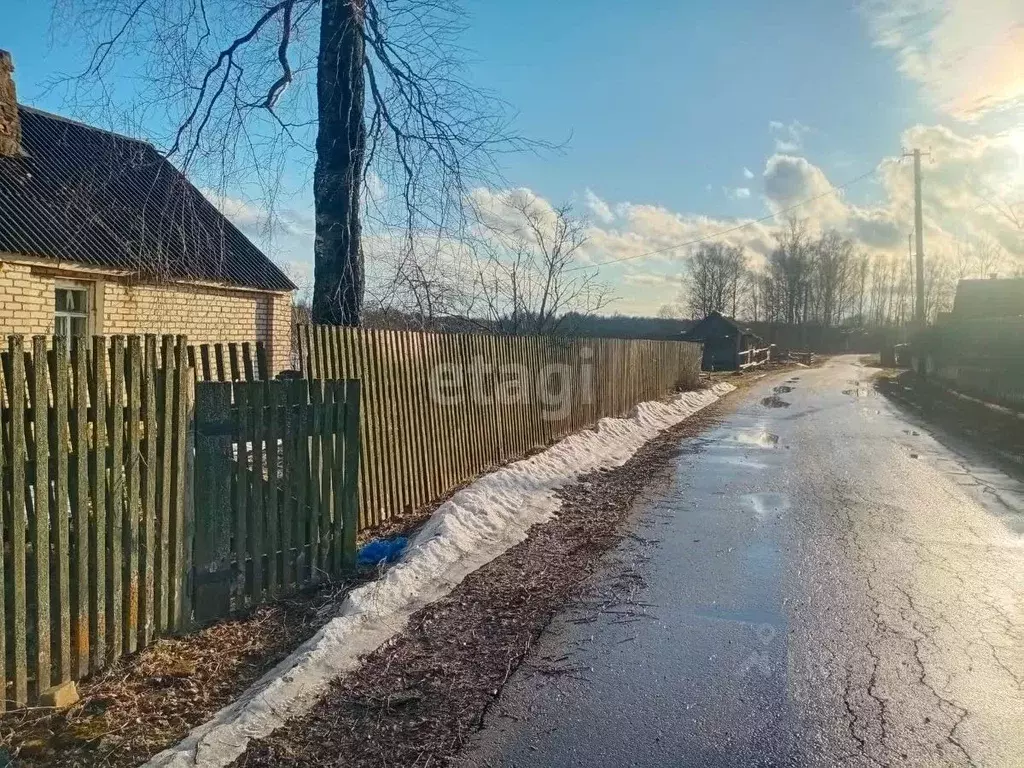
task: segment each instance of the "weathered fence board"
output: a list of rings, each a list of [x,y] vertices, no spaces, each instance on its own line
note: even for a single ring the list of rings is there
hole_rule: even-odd
[[[638,402],[660,398],[695,384],[699,371],[700,346],[681,342],[496,336],[483,334],[443,334],[375,329],[299,326],[299,365],[306,378],[330,380],[355,377],[363,382],[360,428],[361,473],[358,499],[361,526],[368,527],[439,500],[486,469],[524,455],[607,417],[627,415]]]
[[[272,381],[198,382],[195,387],[196,509],[194,556],[196,589],[194,607],[196,621],[200,624],[289,591],[336,576],[354,564],[357,502],[359,382],[350,380],[299,379]]]
[[[170,368],[171,388],[166,401],[177,409],[186,403],[192,383],[184,355],[184,339],[180,339],[181,355],[157,359],[155,338],[92,338],[33,337],[29,353],[21,336],[11,336],[2,356],[0,398],[0,509],[3,521],[3,556],[0,561],[0,619],[4,628],[0,649],[0,707],[28,705],[50,685],[81,678],[150,642],[155,634],[153,587],[154,553],[181,550],[177,529],[159,529],[155,468],[164,460],[160,446],[186,447],[181,421],[164,423],[154,398],[159,378]],[[185,583],[183,562],[170,564],[167,583]],[[185,626],[180,619],[161,628],[169,632]],[[182,493],[167,503],[181,506]],[[164,439],[166,427],[178,432]]]

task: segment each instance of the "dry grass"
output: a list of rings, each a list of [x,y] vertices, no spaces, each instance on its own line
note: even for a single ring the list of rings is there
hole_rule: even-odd
[[[232,700],[303,641],[310,637],[332,614],[348,589],[335,583],[272,605],[262,606],[243,617],[214,624],[191,635],[162,640],[132,656],[121,659],[106,670],[79,684],[80,702],[66,711],[35,708],[9,713],[0,718],[0,736],[6,750],[19,766],[48,765],[75,766],[133,766],[171,745]]]

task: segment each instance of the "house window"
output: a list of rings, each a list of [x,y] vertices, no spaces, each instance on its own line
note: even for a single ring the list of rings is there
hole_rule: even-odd
[[[89,291],[85,286],[59,285],[55,287],[54,300],[54,331],[55,335],[70,337],[75,336],[86,336],[89,332]]]

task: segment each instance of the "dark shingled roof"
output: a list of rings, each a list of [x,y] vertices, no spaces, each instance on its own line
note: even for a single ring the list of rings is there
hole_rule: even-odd
[[[293,283],[151,145],[20,105],[23,156],[17,157],[0,156],[0,250],[132,272],[151,279],[209,281],[267,290],[292,290]]]

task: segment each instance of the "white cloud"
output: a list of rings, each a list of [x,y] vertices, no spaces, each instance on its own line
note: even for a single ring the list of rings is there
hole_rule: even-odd
[[[749,180],[754,178],[755,174],[747,167],[743,167],[742,171],[744,178]]]
[[[776,152],[785,153],[793,153],[799,151],[803,148],[803,139],[811,129],[796,119],[788,124],[774,120],[769,122],[769,131],[775,142]]]
[[[753,264],[762,261],[772,250],[778,220],[763,222],[710,216],[691,211],[675,211],[657,204],[604,200],[588,188],[579,196],[591,220],[587,230],[588,241],[577,257],[581,266],[623,260],[601,267],[600,278],[610,283],[619,299],[605,311],[655,314],[660,306],[677,298],[679,273],[691,248],[685,245],[708,237],[745,248]],[[958,244],[976,239],[999,244],[1019,268],[1024,266],[1024,232],[1010,220],[1014,211],[1024,221],[1024,137],[1020,134],[974,135],[940,126],[914,126],[900,137],[903,145],[931,148],[923,170],[926,257],[955,253]],[[813,231],[833,227],[855,239],[862,250],[905,257],[907,238],[913,223],[913,181],[911,164],[899,156],[887,157],[879,164],[873,201],[864,203],[860,194],[869,189],[867,179],[852,191],[856,204],[836,187],[826,171],[806,158],[779,152],[767,158],[762,175],[763,202],[769,213],[800,205],[790,214],[805,219]],[[275,214],[271,241],[260,240],[269,214],[260,206],[240,198],[207,192],[207,196],[274,258],[303,289],[312,283],[313,218],[311,209],[287,209]],[[368,272],[368,299],[385,303],[394,272],[404,262],[408,240],[400,233],[367,233],[364,239]],[[468,250],[451,239],[416,237],[415,246],[432,282],[445,286],[467,274]],[[553,221],[553,204],[528,188],[473,191],[472,202],[486,215],[514,225],[506,200],[527,198]],[[724,188],[732,198],[754,197],[749,185]],[[998,268],[1004,274],[1015,268],[1012,262]]]
[[[584,194],[585,205],[597,220],[605,223],[609,223],[613,221],[615,216],[612,210],[608,204],[594,193],[591,189],[587,188]]]
[[[1019,0],[864,0],[860,6],[876,44],[896,52],[901,73],[920,84],[934,105],[956,118],[974,120],[993,110],[1024,108],[1024,3]]]
[[[822,226],[832,226],[845,216],[844,207],[837,194],[833,194],[834,187],[822,170],[804,158],[785,154],[775,154],[767,160],[764,175],[765,200],[775,213],[801,203],[801,209],[796,215],[812,218]]]

